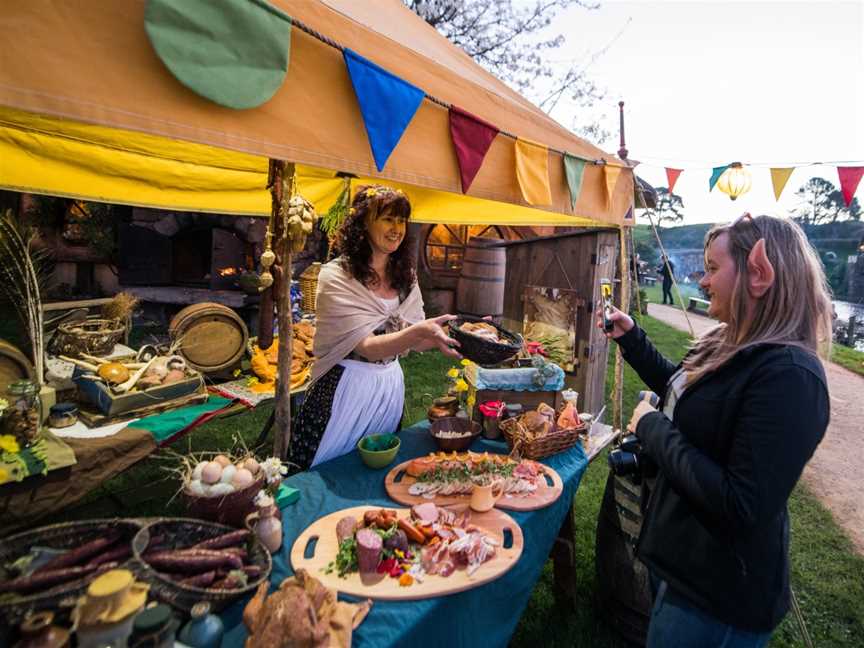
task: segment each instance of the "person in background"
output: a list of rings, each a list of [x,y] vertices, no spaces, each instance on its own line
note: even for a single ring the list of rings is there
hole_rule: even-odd
[[[358,187],[348,215],[335,236],[335,250],[339,256],[323,266],[319,275],[316,296],[316,330],[311,384],[297,418],[289,452],[290,460],[304,469],[352,451],[360,438],[373,433],[396,432],[400,427],[404,402],[404,379],[398,357],[410,351],[438,350],[454,359],[462,356],[453,348],[459,344],[447,335],[442,326],[455,317],[449,314],[426,320],[416,275],[412,246],[406,238],[407,223],[412,209],[403,192],[383,186]]]
[[[662,278],[662,290],[663,304],[667,304],[667,295],[668,297],[668,304],[674,305],[671,290],[673,282],[674,268],[674,264],[664,254],[661,258],[661,264],[657,269]]]
[[[788,497],[824,435],[829,421],[829,395],[820,356],[827,357],[831,342],[831,301],[822,265],[799,226],[790,220],[746,214],[732,224],[714,227],[706,235],[704,253],[706,273],[700,282],[710,296],[709,314],[721,322],[698,338],[680,365],[674,365],[661,355],[631,318],[617,309],[611,316],[615,328],[608,335],[620,345],[625,359],[661,400],[660,412],[644,402],[638,403],[628,427],[640,439],[642,460],[654,465],[654,492],[643,493],[644,522],[635,552],[651,573],[655,594],[646,644],[651,648],[762,648],[790,607]]]

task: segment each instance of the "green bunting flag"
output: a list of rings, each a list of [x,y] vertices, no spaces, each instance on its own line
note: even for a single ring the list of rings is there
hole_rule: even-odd
[[[709,192],[713,189],[719,179],[729,166],[729,164],[713,168],[711,177],[709,181]]]
[[[575,205],[578,199],[581,189],[586,162],[582,160],[565,153],[563,157],[566,177],[570,195],[571,209],[575,209]]]

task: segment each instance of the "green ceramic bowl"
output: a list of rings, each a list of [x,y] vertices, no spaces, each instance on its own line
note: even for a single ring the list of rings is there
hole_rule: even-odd
[[[357,445],[357,449],[364,464],[370,468],[375,469],[379,469],[388,465],[393,461],[397,454],[401,444],[399,437],[393,434],[376,434],[362,437]]]

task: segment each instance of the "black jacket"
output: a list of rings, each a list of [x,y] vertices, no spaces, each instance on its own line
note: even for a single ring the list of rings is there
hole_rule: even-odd
[[[824,434],[829,421],[829,398],[823,366],[815,356],[795,346],[761,345],[740,351],[726,365],[688,386],[676,404],[673,422],[660,411],[642,417],[636,431],[645,451],[660,469],[644,514],[643,527],[637,546],[638,557],[676,593],[719,620],[745,630],[761,633],[775,629],[789,608],[789,528],[787,499]],[[678,369],[657,351],[640,328],[636,327],[618,339],[625,358],[651,390],[664,397],[670,376]]]

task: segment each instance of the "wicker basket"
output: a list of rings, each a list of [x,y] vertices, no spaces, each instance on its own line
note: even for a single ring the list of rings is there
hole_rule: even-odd
[[[264,478],[261,474],[250,486],[223,496],[203,497],[190,494],[184,490],[183,497],[186,503],[187,510],[191,516],[240,528],[244,526],[247,515],[255,511],[254,498],[264,486]]]
[[[299,278],[299,282],[302,294],[301,307],[303,311],[311,313],[316,313],[316,295],[318,278],[322,265],[320,262],[314,262],[305,269]]]
[[[449,322],[450,336],[461,344],[457,350],[466,358],[480,365],[494,366],[515,355],[521,350],[523,343],[522,337],[504,329],[493,322],[471,316],[463,315]],[[473,334],[463,331],[459,327],[467,322],[482,322],[495,327],[500,337],[507,339],[508,343],[496,343]]]
[[[29,553],[33,546],[72,549],[116,531],[120,531],[122,541],[130,543],[130,557],[124,561],[125,566],[130,567],[133,539],[141,529],[141,525],[131,520],[104,519],[63,523],[46,526],[20,533],[0,540],[0,568]],[[91,580],[98,575],[98,571],[79,579],[61,584],[41,592],[22,595],[7,593],[0,595],[0,619],[10,626],[19,625],[27,615],[44,610],[53,610],[58,618],[71,612],[79,596],[83,594]]]
[[[559,453],[572,447],[578,443],[580,439],[588,430],[588,426],[584,424],[575,428],[565,429],[557,429],[557,425],[550,433],[534,439],[527,439],[525,428],[521,424],[522,416],[503,420],[499,426],[511,450],[523,458],[536,460]]]
[[[57,355],[64,355],[77,358],[82,353],[97,356],[102,356],[112,352],[115,345],[123,339],[126,329],[125,324],[118,320],[94,319],[81,322],[70,322],[59,325],[52,341],[52,347]]]
[[[269,552],[253,533],[246,546],[250,564],[261,567],[260,575],[250,579],[245,587],[232,589],[201,588],[181,584],[158,572],[147,564],[144,554],[152,537],[160,536],[170,540],[170,545],[176,548],[186,548],[203,541],[236,530],[228,526],[187,518],[160,518],[142,528],[134,538],[133,547],[139,579],[149,582],[151,594],[157,599],[188,613],[197,602],[208,601],[214,613],[222,610],[235,600],[256,590],[261,583],[268,579],[272,569],[272,560]]]

